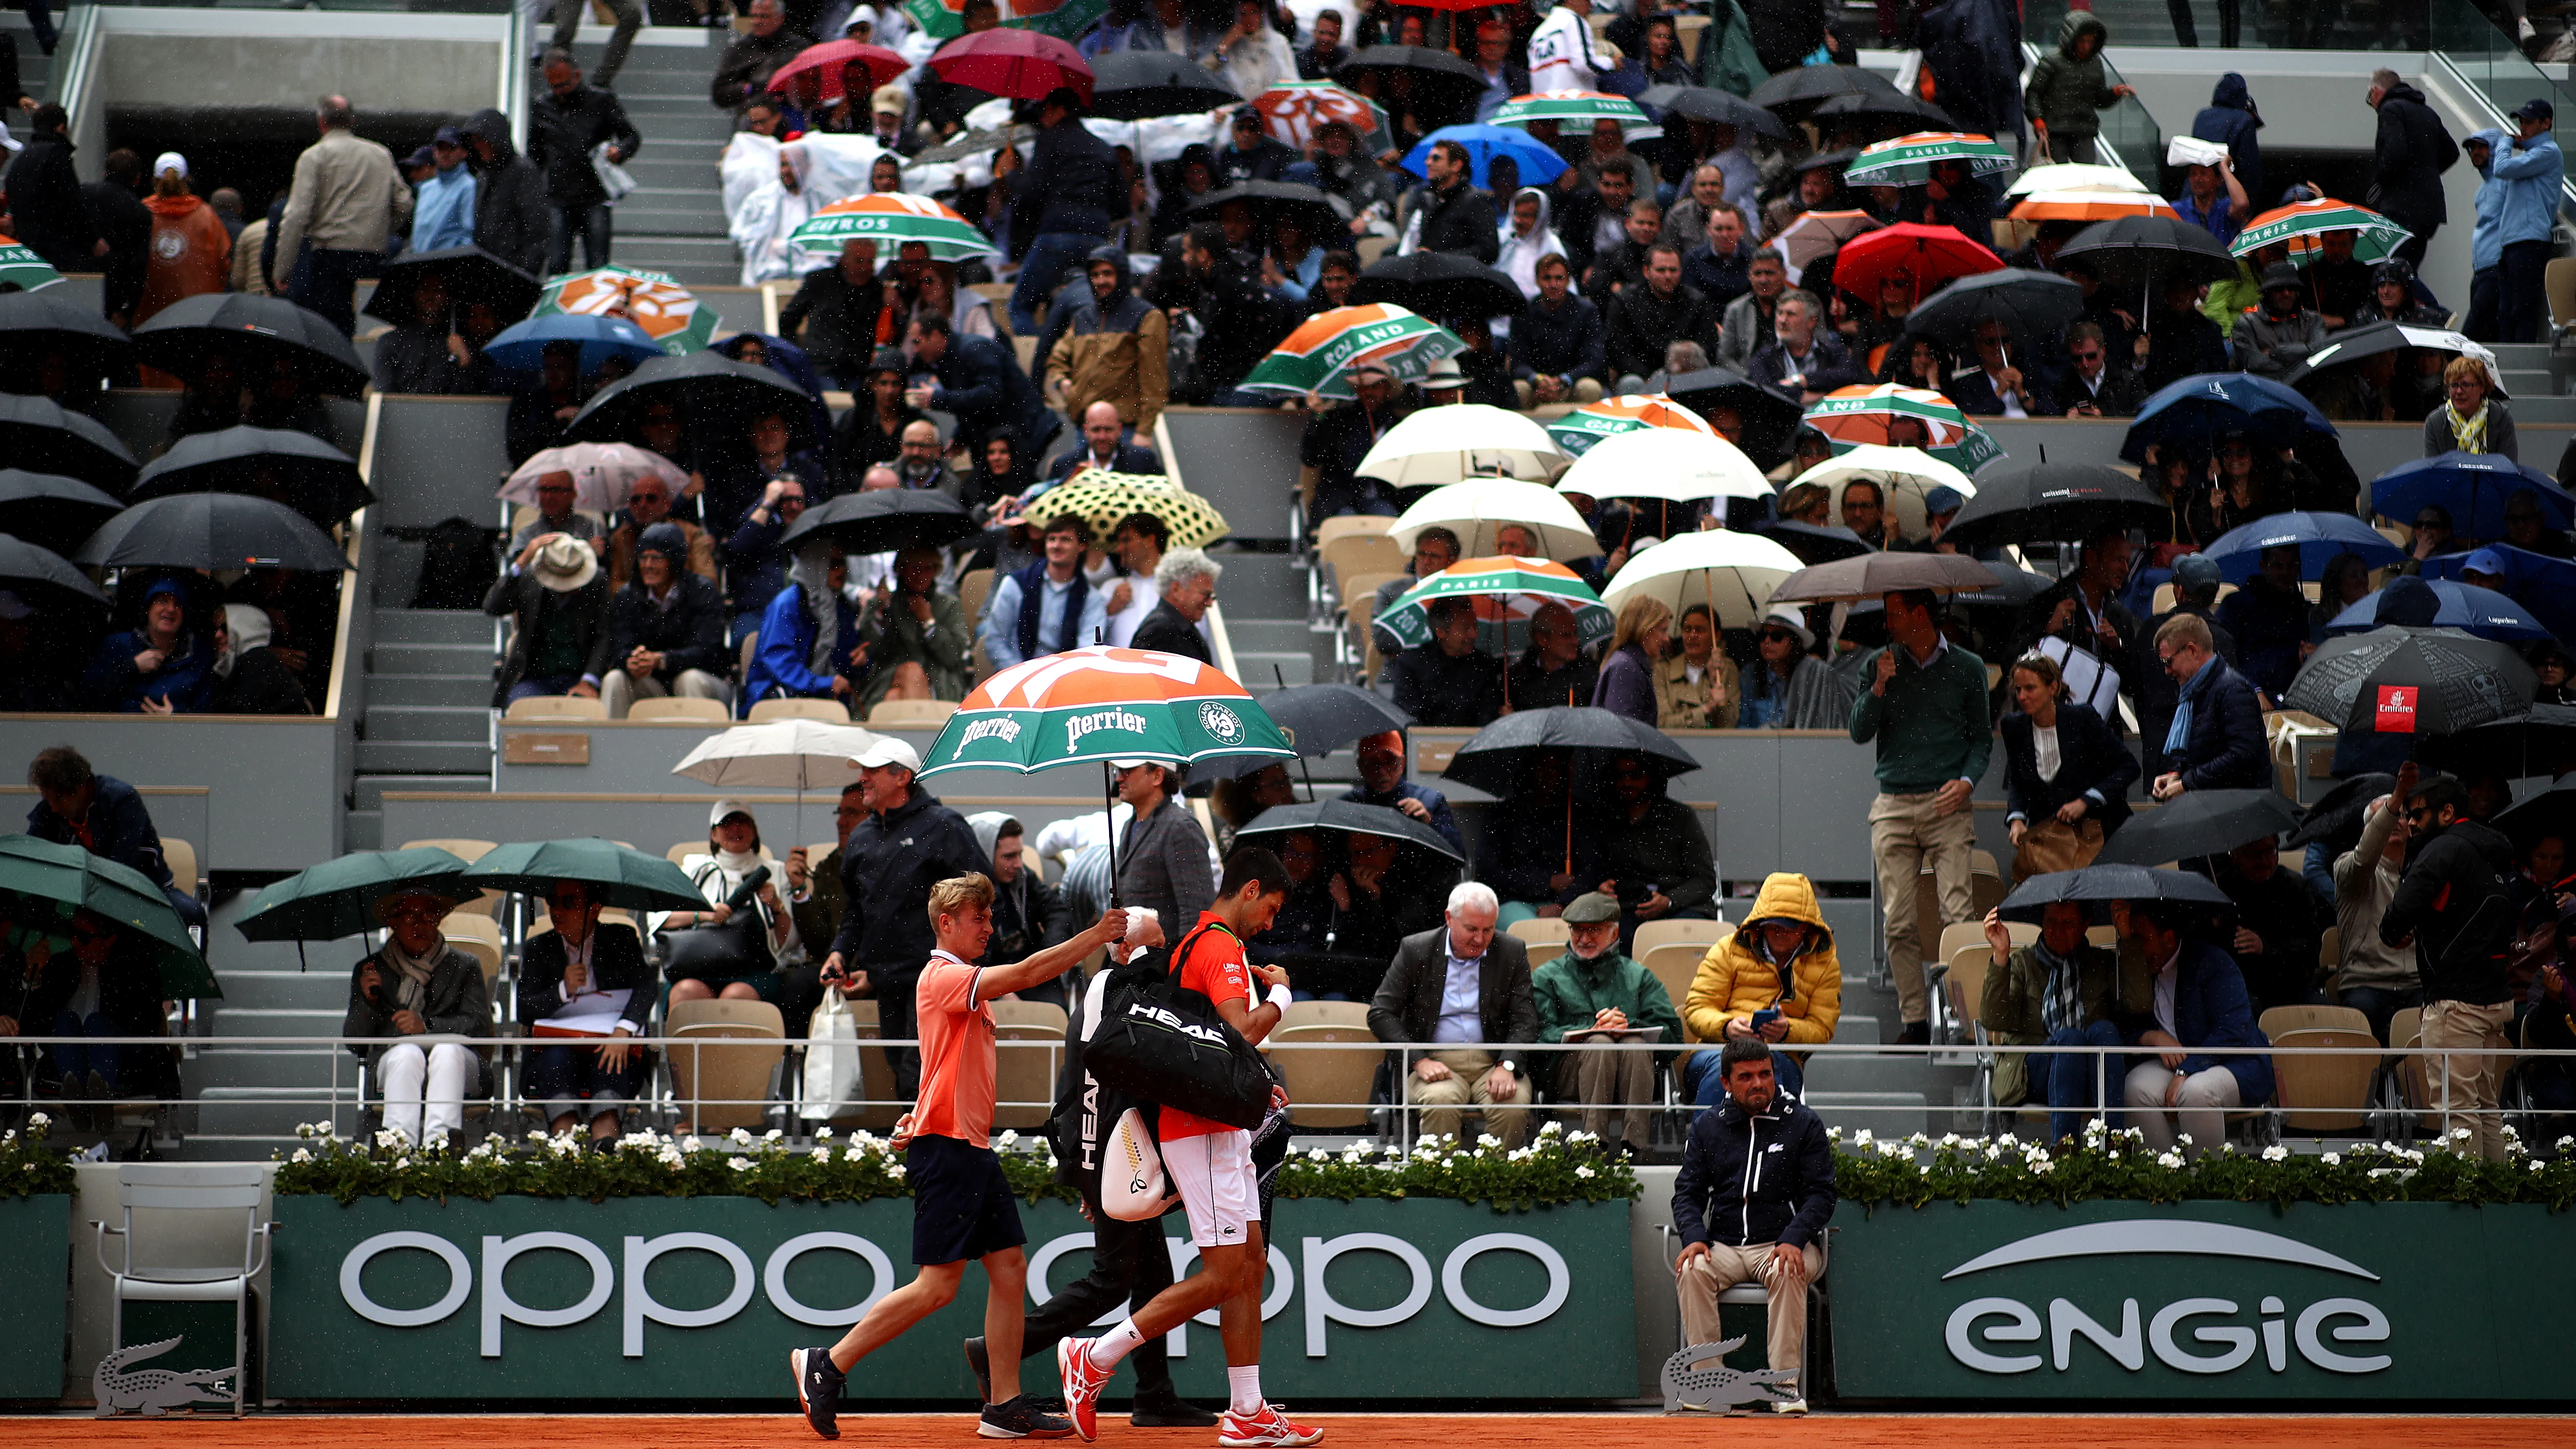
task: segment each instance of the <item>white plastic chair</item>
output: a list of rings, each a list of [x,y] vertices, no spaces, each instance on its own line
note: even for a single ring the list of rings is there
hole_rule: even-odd
[[[116,1228],[92,1219],[99,1262],[112,1279],[110,1347],[122,1347],[122,1309],[125,1301],[232,1302],[236,1309],[235,1355],[232,1373],[234,1416],[243,1414],[247,1367],[247,1326],[250,1283],[266,1266],[269,1236],[277,1225],[259,1220],[265,1173],[259,1165],[207,1164],[128,1164],[117,1169],[124,1225]],[[136,1261],[162,1246],[157,1232],[151,1241],[138,1245],[137,1211],[157,1215],[188,1213],[212,1222],[216,1215],[240,1214],[244,1232],[240,1260],[194,1265]],[[124,1239],[122,1267],[105,1258],[105,1238],[112,1233]]]

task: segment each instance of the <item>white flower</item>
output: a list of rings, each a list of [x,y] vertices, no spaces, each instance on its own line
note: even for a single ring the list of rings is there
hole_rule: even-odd
[[[2179,1145],[2188,1147],[2195,1144],[2192,1135],[2187,1132],[2177,1133],[2177,1141]]]
[[[40,1111],[31,1114],[27,1120],[30,1126],[36,1128],[43,1128],[49,1126],[52,1120],[48,1114]]]
[[[684,1164],[684,1159],[676,1149],[665,1145],[657,1152],[657,1157],[664,1165],[675,1168],[680,1167]]]
[[[1309,1159],[1319,1163],[1329,1160],[1329,1153],[1324,1148],[1316,1147],[1309,1150]]]
[[[398,1156],[392,1164],[396,1170],[407,1169],[410,1165],[410,1158],[406,1156]]]
[[[2342,1159],[2341,1154],[2331,1151],[2322,1153],[2320,1161],[2325,1165],[2336,1166],[2341,1165]]]
[[[1344,1152],[1341,1159],[1346,1165],[1359,1165],[1364,1158],[1359,1148],[1351,1148]]]
[[[824,1125],[816,1128],[813,1134],[814,1140],[818,1142],[827,1142],[833,1139],[835,1130],[828,1125]]]
[[[1560,1122],[1551,1121],[1546,1123],[1541,1127],[1539,1135],[1545,1137],[1561,1135],[1564,1129]]]
[[[408,1145],[408,1138],[402,1131],[392,1128],[382,1128],[375,1135],[374,1140],[376,1147],[388,1150],[395,1150]]]
[[[2271,1162],[2278,1162],[2286,1160],[2290,1154],[2287,1148],[2279,1144],[2273,1144],[2264,1148],[2261,1155],[2264,1161]]]
[[[1873,1143],[1874,1139],[1871,1129],[1863,1128],[1856,1133],[1853,1139],[1856,1146],[1867,1147]]]
[[[308,1149],[298,1147],[289,1160],[298,1163],[306,1163],[312,1161],[312,1156]]]
[[[525,1140],[532,1143],[543,1143],[547,1138],[547,1133],[540,1130],[533,1130],[525,1133]]]
[[[1477,1139],[1477,1146],[1479,1150],[1488,1150],[1502,1146],[1501,1139],[1490,1133],[1482,1133]]]
[[[299,1123],[296,1127],[296,1135],[300,1138],[309,1139],[315,1135],[315,1128],[313,1124],[305,1123]]]
[[[738,1127],[727,1133],[726,1141],[738,1146],[750,1146],[754,1140],[752,1136],[747,1129]]]
[[[2045,1160],[2040,1160],[2034,1164],[2032,1171],[2038,1175],[2047,1175],[2053,1172],[2055,1163]]]
[[[854,1145],[843,1149],[842,1160],[846,1163],[855,1164],[861,1162],[867,1154],[862,1147]]]
[[[1923,1133],[1919,1131],[1912,1134],[1905,1139],[1909,1146],[1919,1148],[1930,1145],[1930,1139]]]
[[[2169,1150],[2158,1155],[2155,1160],[2158,1166],[2168,1169],[2180,1169],[2184,1164],[2184,1160],[2180,1153]]]
[[[763,1136],[762,1140],[767,1143],[776,1143],[783,1139],[784,1135],[783,1129],[770,1129]]]
[[[1589,1180],[1598,1176],[1594,1168],[1588,1166],[1577,1166],[1576,1175],[1579,1179]]]
[[[2449,1135],[2449,1139],[2454,1142],[2464,1142],[2470,1140],[2474,1135],[2471,1129],[2464,1127],[2452,1129]]]
[[[2538,1173],[2544,1170],[2545,1163],[2535,1159],[2528,1162],[2527,1167],[2530,1172]]]
[[[1956,1132],[1945,1133],[1938,1143],[1942,1148],[1955,1148],[1963,1141]]]
[[[705,1149],[705,1145],[702,1139],[693,1135],[682,1140],[681,1145],[684,1151],[694,1153]]]
[[[897,1180],[903,1180],[907,1175],[907,1166],[901,1162],[891,1162],[888,1168],[889,1175]]]
[[[1827,1135],[1828,1141],[1832,1143],[1839,1143],[1842,1139],[1842,1129],[1838,1126],[1828,1127]]]
[[[1928,1178],[1931,1174],[1931,1168],[1928,1166],[1923,1166],[1918,1168],[1919,1175]]]
[[[1007,1129],[1000,1134],[999,1144],[1004,1150],[1013,1146],[1019,1141],[1019,1134],[1014,1129]]]

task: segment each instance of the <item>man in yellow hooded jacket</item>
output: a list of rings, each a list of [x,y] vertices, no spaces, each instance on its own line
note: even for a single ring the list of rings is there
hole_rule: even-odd
[[[1688,1088],[1701,1106],[1715,1106],[1725,1094],[1716,1066],[1721,1043],[1732,1036],[1758,1036],[1780,1047],[1832,1041],[1840,1013],[1841,971],[1832,933],[1822,916],[1812,883],[1804,875],[1784,872],[1768,875],[1743,926],[1704,955],[1688,991],[1683,1016],[1692,1037],[1712,1045],[1698,1052],[1684,1068]],[[1797,1060],[1782,1052],[1774,1057],[1782,1091],[1796,1094],[1801,1076]]]

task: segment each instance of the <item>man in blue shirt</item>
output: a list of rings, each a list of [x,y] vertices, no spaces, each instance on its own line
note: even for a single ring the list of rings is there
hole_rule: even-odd
[[[1391,808],[1434,829],[1463,852],[1463,838],[1444,793],[1405,779],[1406,741],[1402,731],[1390,730],[1358,740],[1356,752],[1360,783],[1345,791],[1342,800]]]
[[[431,147],[437,170],[417,186],[410,249],[416,253],[474,244],[477,187],[477,179],[466,163],[467,153],[462,131],[452,126],[440,128]]]
[[[2500,130],[2481,131],[2464,144],[2470,158],[2484,177],[2476,198],[2477,215],[2472,242],[2472,295],[2464,332],[2476,341],[2518,343],[2539,340],[2547,314],[2544,276],[2563,166],[2560,149],[2552,136],[2554,110],[2550,102],[2533,97],[2512,113],[2519,133],[2509,136]]]
[[[1106,591],[1090,588],[1081,568],[1089,531],[1079,515],[1068,512],[1049,520],[1044,536],[1045,561],[996,579],[978,635],[996,672],[1031,658],[1088,645],[1097,640],[1106,623]]]
[[[2231,160],[2223,154],[2215,164],[2195,164],[2188,167],[2185,190],[2172,203],[2183,220],[2206,230],[2223,244],[2232,242],[2253,210],[2242,183],[2236,177]]]

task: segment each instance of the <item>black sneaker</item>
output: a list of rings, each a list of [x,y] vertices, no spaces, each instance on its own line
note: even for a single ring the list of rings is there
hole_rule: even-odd
[[[1175,1395],[1140,1395],[1132,1402],[1129,1417],[1134,1427],[1172,1428],[1194,1428],[1215,1427],[1219,1421],[1218,1413],[1186,1402]]]
[[[790,1361],[801,1409],[809,1424],[820,1437],[830,1440],[839,1438],[836,1418],[838,1401],[844,1384],[844,1374],[832,1364],[828,1348],[801,1348],[791,1351]]]
[[[1930,1045],[1930,1029],[1928,1021],[1905,1022],[1896,1044],[1905,1045]]]
[[[977,1430],[979,1437],[991,1439],[1064,1438],[1074,1434],[1074,1426],[1067,1417],[1040,1411],[1026,1395],[1018,1395],[1003,1403],[987,1403],[982,1409]]]
[[[963,1351],[971,1371],[977,1382],[980,1400],[986,1403],[992,1402],[992,1387],[988,1352],[985,1339],[979,1336],[963,1339]]]

